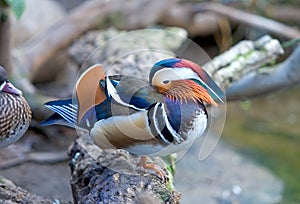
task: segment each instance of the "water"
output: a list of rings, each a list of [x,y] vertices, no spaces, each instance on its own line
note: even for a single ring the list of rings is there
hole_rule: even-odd
[[[300,159],[300,110],[299,105],[300,97],[299,86],[285,90],[263,97],[254,99],[247,102],[238,102],[230,103],[228,107],[228,114],[222,138],[226,141],[231,144],[239,151],[255,160],[266,167],[283,180],[285,185],[282,203],[300,203]]]

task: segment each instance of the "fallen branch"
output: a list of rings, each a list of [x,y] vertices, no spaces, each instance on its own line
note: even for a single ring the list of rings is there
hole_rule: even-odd
[[[216,57],[204,65],[203,66],[213,77],[217,82],[222,82],[226,89],[226,94],[227,100],[240,100],[261,95],[266,94],[299,84],[300,82],[300,70],[298,65],[300,64],[300,47],[299,45],[287,59],[281,63],[273,65],[276,59],[284,52],[278,40],[273,39],[269,36],[264,36],[255,41],[242,41],[227,51]]]
[[[163,181],[155,175],[143,172],[138,170],[136,165],[139,159],[139,156],[133,156],[125,151],[117,150],[108,150],[104,151],[95,146],[88,135],[85,135],[78,138],[69,151],[69,155],[72,159],[70,164],[72,176],[71,181],[74,203],[159,203],[179,203],[180,199],[180,194],[170,188],[167,180]],[[164,166],[160,158],[150,159],[150,161],[160,166]]]
[[[245,76],[228,88],[226,92],[229,100],[240,100],[244,98],[253,97],[261,95],[266,94],[296,85],[300,83],[300,71],[299,67],[300,61],[300,46],[298,46],[293,52],[285,61],[270,68],[273,71],[269,73],[260,73],[256,71],[250,73]]]
[[[300,8],[298,7],[292,6],[271,4],[267,4],[263,10],[264,10],[264,14],[268,17],[279,21],[282,22],[286,23],[290,25],[295,25],[295,23],[298,27],[300,24],[300,20],[299,22],[300,16]]]
[[[261,67],[269,64],[267,63],[273,63],[284,51],[280,44],[278,40],[274,39],[267,35],[262,37],[255,41],[245,40],[240,42],[225,52],[214,58],[209,62],[203,65],[206,71],[211,74],[216,81],[221,82],[225,85],[225,88],[227,88],[244,76],[246,76],[250,71],[257,70]]]
[[[41,197],[34,194],[32,194],[21,188],[16,186],[14,183],[0,176],[0,203],[6,204],[21,203],[34,203],[47,204],[51,204],[54,202],[47,199]]]
[[[165,26],[172,26],[179,27],[183,28],[187,30],[190,36],[207,36],[219,30],[219,25],[218,23],[220,19],[220,16],[214,12],[203,12],[193,13],[192,6],[187,5],[175,4],[168,10],[160,20],[159,18],[159,23],[163,24]]]
[[[241,23],[246,25],[264,30],[290,39],[296,38],[300,36],[300,31],[297,29],[276,21],[260,16],[259,16],[252,14],[227,6],[218,3],[206,2],[207,3],[202,3],[190,5],[192,10],[194,14],[195,13],[207,11],[215,12],[218,14],[226,16],[226,17],[235,22]]]
[[[15,166],[20,165],[26,162],[36,163],[43,164],[52,164],[64,161],[66,161],[68,158],[64,150],[59,152],[32,152],[24,154],[24,156],[10,159],[0,162],[0,169],[5,169],[10,168]]]

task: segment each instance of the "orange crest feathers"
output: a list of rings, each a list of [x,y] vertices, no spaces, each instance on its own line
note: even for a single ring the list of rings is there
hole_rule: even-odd
[[[210,95],[208,91],[205,88],[193,81],[187,81],[187,82],[191,88],[192,88],[193,92],[192,96],[196,99],[200,99],[208,104],[212,105],[213,106],[218,106],[218,105],[213,99]]]
[[[172,81],[172,87],[167,91],[163,93],[172,100],[174,100],[182,102],[191,100],[195,102],[199,101],[200,100],[205,102],[213,106],[218,106],[218,105],[213,99],[205,88],[193,81],[189,80],[180,80],[176,81]]]
[[[96,64],[86,70],[79,78],[77,82],[75,87],[79,106],[78,115],[77,120],[81,121],[82,116],[92,107],[104,101],[106,98],[105,92],[101,89],[99,83],[102,78],[103,80],[105,76],[104,73],[104,69],[101,64]]]

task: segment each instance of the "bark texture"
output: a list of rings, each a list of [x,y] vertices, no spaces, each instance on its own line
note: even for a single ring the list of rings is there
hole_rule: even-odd
[[[163,181],[152,173],[139,170],[136,166],[139,160],[139,156],[134,156],[122,150],[108,150],[104,151],[95,146],[87,134],[80,137],[71,148],[69,154],[72,159],[70,165],[72,174],[71,183],[74,201],[76,203],[124,203],[128,204],[133,203],[154,203],[179,203],[180,199],[180,194],[172,189],[171,188],[168,180]],[[164,166],[161,159],[155,158],[157,159],[149,159],[149,162],[151,162],[162,167]],[[168,174],[166,170],[163,171]]]
[[[23,189],[19,187],[18,187],[12,182],[2,177],[0,177],[0,203],[3,204],[23,203],[30,204],[38,203],[41,204],[50,204],[53,202],[51,201],[43,198],[34,194],[30,193]]]

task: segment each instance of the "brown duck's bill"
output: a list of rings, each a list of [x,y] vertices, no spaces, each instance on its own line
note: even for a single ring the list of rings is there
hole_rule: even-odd
[[[12,83],[8,82],[7,81],[2,90],[4,92],[13,94],[18,95],[22,95],[22,91],[16,88]]]

